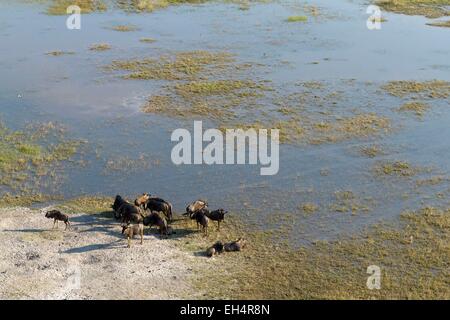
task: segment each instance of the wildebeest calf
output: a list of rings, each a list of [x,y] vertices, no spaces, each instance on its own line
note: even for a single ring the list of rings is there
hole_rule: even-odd
[[[208,229],[209,219],[206,214],[207,210],[208,209],[200,209],[202,210],[198,210],[191,215],[191,219],[195,219],[197,223],[197,229],[198,229],[200,225],[205,236],[209,235],[208,234]]]
[[[151,212],[148,216],[144,217],[143,222],[144,226],[150,226],[156,225],[159,229],[161,237],[163,234],[167,236],[169,232],[167,222],[165,218],[161,216],[158,212]]]
[[[222,253],[224,249],[224,246],[222,242],[221,241],[217,241],[214,245],[207,249],[206,253],[208,257],[212,257],[213,255]]]
[[[228,243],[227,242],[224,246],[224,250],[228,252],[238,251],[242,251],[240,250],[245,247],[246,243],[246,242],[243,238],[239,238],[238,240]]]
[[[131,239],[135,237],[134,236],[139,234],[140,236],[141,241],[140,242],[142,246],[143,242],[143,235],[144,227],[142,223],[138,223],[140,224],[130,224],[122,225],[122,234],[125,234],[127,238],[127,247],[130,248],[131,246]]]
[[[57,229],[58,227],[58,221],[62,221],[64,222],[66,226],[65,230],[69,227],[70,229],[70,223],[68,215],[62,213],[58,210],[51,210],[47,212],[46,211],[45,217],[50,219],[54,219],[53,230],[56,222]]]

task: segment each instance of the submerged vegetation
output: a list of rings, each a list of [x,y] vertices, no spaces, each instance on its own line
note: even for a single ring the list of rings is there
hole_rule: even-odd
[[[415,115],[420,117],[424,115],[427,110],[429,109],[429,105],[426,104],[422,102],[410,102],[403,104],[399,109],[399,111],[408,112],[413,112]]]
[[[13,190],[26,190],[28,182],[37,187],[37,180],[42,177],[55,176],[54,168],[59,162],[71,159],[76,153],[82,141],[70,140],[64,139],[64,128],[56,124],[50,122],[48,123],[33,125],[28,125],[23,131],[12,131],[2,124],[0,124],[0,185]]]
[[[95,44],[91,45],[89,49],[92,51],[106,51],[111,49],[111,46],[109,44],[105,43],[98,43],[100,44]]]
[[[111,31],[112,30],[120,32],[130,32],[139,30],[136,26],[132,25],[116,25],[112,27],[111,26]]]
[[[70,51],[54,50],[56,51],[51,51],[46,53],[46,55],[53,56],[71,55],[75,54],[74,52]]]
[[[428,23],[426,24],[430,26],[443,27],[450,28],[450,20],[445,20],[447,21],[437,21]]]
[[[385,10],[388,11],[410,15],[421,15],[430,18],[437,18],[450,15],[450,10],[447,8],[450,4],[450,0],[376,0],[375,3]]]
[[[308,19],[308,17],[306,16],[291,16],[286,19],[287,22],[306,22]]]
[[[392,81],[383,86],[382,88],[392,95],[402,98],[412,96],[426,98],[434,98],[432,99],[447,98],[450,94],[450,82],[439,80],[433,80],[431,81],[426,81],[422,82],[414,81]]]
[[[67,8],[73,5],[80,7],[82,14],[87,14],[98,11],[105,11],[107,8],[105,2],[102,0],[51,0],[49,5],[47,9],[47,14],[52,15],[67,15]]]
[[[408,177],[413,176],[419,172],[421,170],[418,168],[414,167],[408,163],[403,161],[396,161],[392,162],[386,162],[380,163],[375,166],[375,171],[378,175],[383,176],[383,175],[388,176],[399,176]]]
[[[449,271],[450,209],[440,209],[427,207],[417,212],[405,212],[401,217],[401,226],[391,227],[381,224],[373,227],[356,236],[340,238],[337,242],[318,241],[309,246],[296,248],[285,242],[274,241],[279,236],[283,237],[284,227],[263,231],[249,231],[234,216],[226,221],[220,231],[215,231],[206,239],[195,233],[183,233],[183,238],[174,241],[184,249],[198,255],[217,240],[228,241],[244,236],[248,243],[246,248],[240,253],[221,255],[207,261],[210,268],[204,269],[191,279],[199,290],[206,293],[205,298],[226,299],[409,299],[446,299],[450,298]],[[368,276],[367,269],[371,265],[378,265],[381,270],[381,290],[369,290],[366,285]],[[192,221],[180,220],[173,225],[185,231],[194,227]]]

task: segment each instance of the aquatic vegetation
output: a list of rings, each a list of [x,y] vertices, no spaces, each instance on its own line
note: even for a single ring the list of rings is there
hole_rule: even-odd
[[[395,161],[393,162],[388,162],[380,163],[375,166],[375,171],[377,175],[394,176],[399,176],[408,177],[413,176],[419,172],[419,168],[414,167],[408,163],[403,161]]]
[[[357,214],[359,212],[367,212],[371,210],[369,205],[373,204],[372,199],[359,199],[352,191],[346,190],[341,191],[337,191],[334,193],[336,201],[330,206],[330,210],[337,212],[345,213],[350,212],[353,214]]]
[[[98,44],[94,44],[90,46],[89,50],[94,51],[103,51],[110,50],[111,48],[111,46],[109,44],[105,43],[100,43]]]
[[[427,25],[432,26],[441,27],[445,27],[450,28],[450,20],[445,20],[447,21],[438,21],[427,23]]]
[[[156,41],[155,39],[151,38],[142,38],[138,41],[145,43],[152,43]]]
[[[125,172],[129,173],[136,172],[140,170],[147,170],[155,166],[159,165],[159,160],[152,159],[152,158],[145,154],[141,154],[136,158],[131,158],[127,156],[122,156],[114,158],[110,158],[106,163],[103,173],[115,173],[119,172],[123,173]]]
[[[430,81],[419,82],[417,81],[391,81],[386,84],[382,88],[392,95],[403,98],[404,97],[412,96],[426,98],[431,98],[435,99],[440,98],[447,98],[450,94],[450,83],[446,81],[440,80],[432,80]]]
[[[105,11],[107,8],[105,2],[101,0],[52,0],[47,10],[47,14],[52,15],[66,15],[68,7],[73,5],[80,6],[82,14],[88,14],[94,12],[101,11]]]
[[[204,75],[205,73],[214,71],[218,72],[230,63],[234,61],[232,55],[225,53],[217,53],[205,51],[192,51],[188,52],[180,52],[172,56],[165,55],[156,59],[152,58],[121,60],[114,61],[106,68],[110,70],[123,70],[132,72],[122,77],[126,79],[157,80],[176,80],[191,79],[200,74]]]
[[[34,124],[26,127],[23,131],[12,131],[0,124],[0,171],[1,175],[0,184],[11,189],[21,189],[25,188],[25,182],[33,182],[40,177],[53,174],[53,170],[58,163],[62,161],[68,160],[74,156],[82,142],[75,140],[66,140],[60,127],[52,123],[38,125]]]
[[[286,19],[287,22],[306,22],[308,19],[308,17],[306,16],[291,16]]]
[[[399,111],[407,112],[411,112],[415,113],[416,116],[423,116],[428,109],[430,108],[428,104],[421,102],[410,102],[403,104],[399,109]]]
[[[429,178],[425,179],[421,179],[416,181],[416,185],[419,187],[427,186],[431,186],[438,185],[444,182],[448,181],[448,178],[444,176],[436,176]]]
[[[447,281],[448,277],[450,228],[450,209],[424,208],[415,212],[406,212],[402,214],[399,226],[395,227],[380,224],[358,234],[333,241],[317,241],[310,245],[295,248],[288,241],[276,242],[274,238],[286,236],[284,226],[274,229],[259,231],[250,231],[233,215],[223,225],[223,230],[214,232],[206,239],[195,233],[183,233],[183,241],[173,241],[184,249],[197,254],[217,240],[228,241],[244,236],[249,244],[241,253],[219,256],[209,261],[209,268],[198,273],[192,280],[194,284],[201,292],[205,292],[205,298],[228,299],[383,299],[448,299],[450,295],[450,288]],[[381,290],[369,290],[366,285],[368,276],[366,268],[372,264],[381,267]],[[182,230],[196,228],[191,221],[177,220],[174,225]]]
[[[112,27],[111,26],[111,30],[117,31],[120,32],[131,32],[139,30],[136,26],[132,25],[116,25]]]
[[[70,51],[54,50],[56,51],[51,51],[46,53],[46,55],[54,56],[71,55],[75,54],[75,52]]]
[[[382,154],[382,151],[379,146],[373,145],[371,146],[364,146],[360,148],[360,154],[370,158],[374,158],[380,154]]]
[[[206,2],[209,0],[116,0],[116,5],[121,9],[128,12],[133,12],[137,13],[142,12],[151,12],[155,10],[165,8],[171,5],[186,4],[197,4]]]
[[[450,4],[450,0],[376,0],[375,3],[383,9],[388,11],[410,15],[421,15],[430,18],[436,18],[450,15],[450,10],[447,8]]]
[[[311,214],[317,211],[318,210],[318,206],[316,204],[312,203],[305,203],[301,205],[301,209],[304,213]]]

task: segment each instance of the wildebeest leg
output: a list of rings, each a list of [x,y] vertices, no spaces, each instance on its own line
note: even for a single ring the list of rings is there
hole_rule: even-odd
[[[140,231],[141,241],[141,246],[143,243],[143,227]]]
[[[57,219],[54,219],[54,223],[52,229],[53,230],[55,228],[56,220]]]
[[[131,244],[130,235],[127,235],[127,240],[128,244],[127,247],[130,248],[131,246]]]
[[[218,220],[218,231],[220,231],[220,220]]]
[[[66,231],[68,227],[68,223],[67,222],[63,222],[65,223],[65,229],[64,230]]]
[[[56,226],[58,230],[59,228],[59,221],[55,219],[56,221]]]

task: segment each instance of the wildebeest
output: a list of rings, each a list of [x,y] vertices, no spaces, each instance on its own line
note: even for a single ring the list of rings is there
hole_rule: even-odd
[[[221,241],[217,241],[215,244],[207,249],[206,253],[208,257],[212,257],[213,255],[222,253],[224,249],[224,246],[222,242]]]
[[[57,229],[58,227],[58,221],[63,221],[65,224],[65,230],[69,227],[70,229],[70,223],[68,215],[62,213],[58,210],[51,210],[47,212],[46,211],[45,217],[50,219],[54,219],[53,230],[56,222]]]
[[[169,232],[167,231],[169,231],[166,219],[157,212],[152,212],[143,219],[143,225],[152,227],[150,226],[156,225],[159,229],[161,237],[163,234],[167,236]]]
[[[127,247],[130,248],[131,246],[131,239],[136,235],[140,235],[140,242],[142,246],[143,242],[143,233],[144,227],[142,223],[137,223],[139,224],[130,224],[122,225],[122,234],[125,234],[127,238]]]
[[[114,217],[117,219],[121,219],[121,223],[142,223],[143,213],[140,208],[130,203],[124,199],[119,195],[117,195],[113,204],[112,207],[114,211]]]
[[[220,230],[220,222],[224,220],[224,215],[229,212],[222,209],[218,209],[210,212],[207,210],[205,212],[206,216],[210,219],[218,222],[218,230]]]
[[[146,209],[145,207],[147,202],[150,198],[150,194],[146,193],[143,193],[142,195],[135,199],[134,204],[135,202],[135,205],[145,210]]]
[[[243,238],[239,238],[238,240],[224,244],[224,250],[228,252],[238,251],[242,251],[240,250],[245,247],[246,243],[246,242]]]
[[[201,209],[196,211],[191,215],[191,219],[195,219],[197,223],[197,229],[198,229],[200,225],[205,236],[209,235],[208,234],[208,229],[209,219],[206,215],[207,209]]]
[[[151,211],[161,212],[167,217],[168,221],[172,221],[173,217],[173,213],[172,204],[169,202],[163,199],[149,195],[148,194],[148,198],[146,202],[145,201],[144,209],[147,210],[147,209]]]
[[[190,204],[186,207],[186,213],[183,215],[188,215],[191,217],[192,214],[197,211],[202,209],[206,209],[208,205],[208,203],[204,200],[199,199]]]

